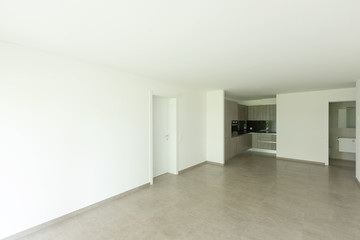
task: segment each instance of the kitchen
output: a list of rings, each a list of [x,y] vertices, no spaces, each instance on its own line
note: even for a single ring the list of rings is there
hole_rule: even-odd
[[[274,101],[261,103],[261,102],[257,105],[250,105],[240,104],[237,102],[230,100],[225,100],[225,112],[224,116],[225,124],[225,161],[228,161],[239,154],[248,151],[253,151],[271,153],[276,154],[276,104],[274,104],[276,100],[272,100]]]

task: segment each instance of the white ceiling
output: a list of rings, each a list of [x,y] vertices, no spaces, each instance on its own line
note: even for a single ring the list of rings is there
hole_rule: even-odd
[[[228,96],[243,99],[265,98],[280,93],[348,87],[355,87],[355,81],[360,79],[360,0],[272,0],[97,0],[0,0],[0,40],[15,43],[111,66],[123,71],[160,80],[169,81],[204,89],[225,89]]]

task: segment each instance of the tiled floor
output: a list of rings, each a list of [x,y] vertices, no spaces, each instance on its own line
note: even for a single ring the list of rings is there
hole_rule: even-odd
[[[56,225],[47,228],[22,239],[32,240],[45,239],[57,240],[90,239],[112,240],[119,239],[197,239],[221,239],[252,240],[282,239],[291,240],[302,239],[307,240],[360,239],[360,190],[354,179],[355,169],[330,166],[330,167],[280,160],[270,156],[248,153],[231,161],[224,167],[205,164],[187,171],[178,176],[166,175],[157,178],[154,185],[80,215]]]
[[[346,167],[350,167],[355,168],[355,166],[356,162],[354,161],[347,160],[333,159],[329,159],[329,165],[334,166]]]

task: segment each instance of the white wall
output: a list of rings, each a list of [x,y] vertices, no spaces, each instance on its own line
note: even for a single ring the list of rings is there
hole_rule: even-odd
[[[178,140],[177,131],[177,101],[175,98],[171,98],[170,100],[169,98],[169,136],[170,134],[169,143],[169,165],[168,172],[172,174],[178,174],[177,159],[177,138]],[[201,161],[205,159],[200,157],[197,161]],[[195,164],[192,161],[191,164]]]
[[[206,97],[206,157],[207,161],[219,163],[223,164],[224,162],[224,110],[225,112],[224,91],[222,90],[213,91],[207,92]]]
[[[318,162],[328,164],[328,147],[329,102],[346,101],[351,101],[355,100],[356,93],[355,88],[350,88],[346,89],[341,89],[298,93],[282,94],[277,95],[277,157],[297,159]]]
[[[356,83],[356,177],[359,182],[360,182],[360,141],[360,81],[359,79]]]
[[[205,93],[139,77],[94,65],[43,53],[9,44],[0,43],[0,189],[1,193],[0,204],[0,239],[118,194],[149,182],[149,127],[150,106],[149,91],[157,91],[178,96],[178,125],[182,140],[179,144],[179,170],[192,165],[205,161]]]
[[[206,116],[205,112],[206,110],[206,94],[204,93],[199,94],[198,92],[188,92],[187,94],[180,97],[178,104],[178,115],[179,136],[178,157],[179,171],[200,163],[206,161],[206,124],[205,126]]]

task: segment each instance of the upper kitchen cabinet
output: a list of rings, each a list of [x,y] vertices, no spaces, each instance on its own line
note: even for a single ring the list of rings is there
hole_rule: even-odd
[[[276,105],[267,105],[269,110],[269,119],[267,120],[276,120]]]
[[[258,105],[254,106],[249,106],[248,109],[248,120],[265,120],[263,115],[264,115],[263,112],[263,106],[261,105]]]
[[[248,120],[248,106],[243,105],[239,104],[238,105],[238,118],[236,119],[241,120]]]
[[[248,109],[248,120],[276,120],[276,105],[259,105],[255,106],[249,106]]]
[[[231,121],[234,120],[238,120],[238,104],[235,102],[227,100],[225,100],[225,119],[224,117],[225,123],[224,121],[225,129],[225,137],[231,137]]]
[[[230,100],[225,100],[225,118],[227,118],[231,122],[231,120],[238,120],[238,107],[236,102],[228,101]]]

